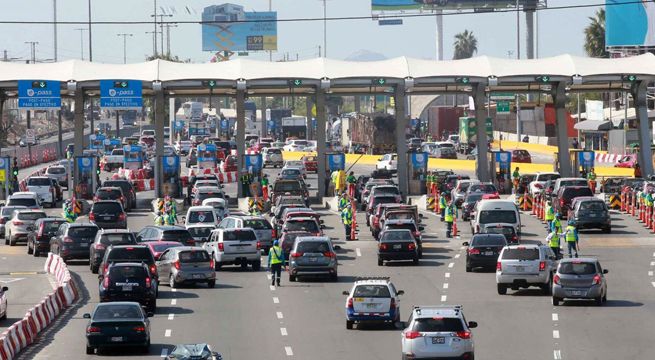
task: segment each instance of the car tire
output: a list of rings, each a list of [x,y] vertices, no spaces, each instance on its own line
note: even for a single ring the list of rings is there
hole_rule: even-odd
[[[551,295],[552,289],[552,276],[550,276],[549,279],[549,281],[545,284],[541,286],[544,295]]]
[[[155,298],[153,303],[149,306],[148,310],[154,314],[156,312],[157,306],[156,302],[156,298]]]
[[[10,237],[9,240],[9,246],[15,246],[16,244],[16,240],[12,237]]]
[[[413,265],[417,266],[418,264],[419,266],[419,258],[417,257],[413,259]]]
[[[32,255],[34,251],[32,249],[30,246],[29,241],[27,244],[27,253],[28,255]]]
[[[600,296],[594,299],[596,307],[597,306],[602,306],[604,304],[603,299],[603,298],[604,297]]]
[[[208,289],[209,288],[211,289],[214,288],[216,284],[216,280],[211,280],[207,282]]]
[[[149,352],[151,343],[150,342],[150,338],[147,343],[143,346],[142,350],[144,354],[150,353]]]
[[[377,266],[382,266],[384,265],[384,261],[382,259],[378,258],[377,264],[379,265]]]
[[[467,264],[465,267],[465,270],[468,274],[468,272],[472,272],[472,267]]]
[[[603,231],[604,233],[609,234],[612,232],[611,227],[607,227],[609,228],[605,228]]]
[[[330,276],[330,280],[334,282],[338,282],[338,275],[339,274],[335,273],[331,275]]]
[[[346,329],[350,330],[354,328],[353,327],[354,322],[349,320],[346,320]]]
[[[95,352],[95,348],[91,347],[87,345],[86,348],[86,354],[89,355],[93,355]]]
[[[34,257],[39,257],[41,255],[37,248],[35,247],[34,246],[32,253]]]
[[[259,271],[261,268],[261,263],[258,259],[258,261],[256,261],[252,263],[252,267],[253,271]]]
[[[497,284],[497,293],[500,295],[505,295],[507,292],[507,286],[503,284]]]
[[[289,278],[289,282],[296,282],[297,278],[295,275],[291,275],[290,273]]]
[[[555,306],[559,306],[560,304],[561,299],[557,297],[553,296],[552,297],[552,305]]]

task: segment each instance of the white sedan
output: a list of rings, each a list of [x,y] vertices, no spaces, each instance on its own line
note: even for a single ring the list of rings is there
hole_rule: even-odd
[[[287,143],[283,148],[284,151],[304,151],[307,146],[309,145],[307,141],[305,140],[291,140],[287,142]]]
[[[378,160],[376,164],[376,169],[379,170],[397,171],[397,154],[393,153],[394,154],[385,154],[382,158],[378,159]]]
[[[306,169],[304,165],[303,161],[293,160],[289,160],[291,161],[286,161],[284,166],[282,169],[292,168],[299,169],[304,179],[307,177],[306,173]]]
[[[529,183],[529,191],[532,196],[534,196],[542,192],[546,182],[549,180],[555,180],[560,178],[560,174],[556,172],[547,172],[541,173],[541,172],[536,174],[535,180]]]
[[[6,292],[8,291],[8,287],[4,286],[0,289],[0,320],[5,320],[7,317],[7,307],[8,303],[7,301]]]

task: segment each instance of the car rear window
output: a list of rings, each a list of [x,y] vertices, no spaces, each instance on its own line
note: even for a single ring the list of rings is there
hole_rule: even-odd
[[[20,220],[34,221],[38,219],[47,217],[45,213],[39,212],[21,212],[17,214],[17,218]]]
[[[100,243],[106,245],[123,245],[136,244],[136,240],[135,236],[131,233],[117,233],[115,234],[105,234],[101,235],[100,239]]]
[[[286,231],[303,231],[313,233],[319,232],[320,230],[316,222],[312,220],[306,220],[302,221],[287,221],[284,226]]]
[[[284,169],[281,173],[282,175],[295,176],[301,175],[300,174],[300,170],[296,169],[292,169],[288,168],[289,169]]]
[[[558,271],[560,274],[575,275],[588,275],[596,273],[596,268],[594,263],[584,262],[564,262],[559,265]]]
[[[188,229],[188,231],[192,237],[204,238],[208,238],[210,236],[211,232],[211,231],[215,229],[214,227],[192,227]]]
[[[49,178],[29,178],[27,184],[29,186],[50,186],[51,184],[51,182]]]
[[[97,213],[108,213],[113,214],[122,212],[122,206],[117,202],[107,202],[105,203],[94,203],[93,207],[92,208],[92,212]]]
[[[233,231],[225,231],[223,235],[223,241],[253,241],[258,239],[253,231],[249,230],[235,230]]]
[[[282,242],[282,247],[288,250],[289,249],[291,248],[296,238],[300,236],[311,236],[312,234],[305,232],[298,232],[296,233],[288,233],[284,235]]]
[[[381,234],[380,239],[381,242],[390,241],[404,241],[413,242],[414,238],[411,232],[409,231],[385,231]]]
[[[56,174],[54,175],[62,174],[66,173],[66,169],[63,167],[51,167],[47,169],[47,173],[50,174]]]
[[[208,253],[204,250],[195,250],[191,251],[183,251],[178,254],[179,261],[183,263],[190,263],[209,262],[210,259]]]
[[[32,207],[37,206],[37,203],[35,199],[31,198],[11,198],[8,202],[9,205],[14,206],[19,206]]]
[[[286,192],[301,191],[301,186],[299,182],[276,182],[274,186],[274,191],[277,192]]]
[[[490,184],[471,184],[469,190],[471,192],[492,193],[497,192],[496,188],[494,185]]]
[[[539,177],[539,181],[544,181],[555,180],[560,178],[560,175],[558,174],[540,174]]]
[[[512,235],[514,234],[514,229],[511,227],[487,227],[485,230],[486,233],[491,234]]]
[[[373,190],[376,195],[379,194],[395,194],[393,195],[399,194],[399,190],[397,187],[393,186],[385,186],[381,187],[379,186],[374,189]]]
[[[69,227],[67,235],[74,238],[86,238],[95,237],[98,231],[98,227]]]
[[[486,223],[516,223],[517,221],[516,216],[516,212],[511,210],[484,210],[480,211],[479,222],[483,224]]]
[[[110,189],[112,190],[104,189],[99,189],[97,193],[97,196],[102,199],[104,198],[108,199],[112,199],[119,198],[121,195],[121,191],[117,189]]]
[[[17,207],[5,206],[0,210],[0,214],[3,216],[10,216],[13,212],[14,210],[18,209]]]
[[[524,248],[518,247],[520,248],[507,248],[503,251],[502,256],[503,260],[539,260],[539,249],[535,248]]]
[[[148,248],[144,247],[128,247],[122,248],[113,248],[108,257],[108,260],[149,260],[153,258]]]
[[[130,184],[126,182],[118,181],[107,181],[103,183],[103,186],[110,187],[120,187],[124,193],[129,190],[130,186]]]
[[[159,244],[155,243],[151,245],[153,250],[160,253],[170,248],[175,247],[179,247],[183,245],[181,244]]]
[[[245,220],[244,223],[244,227],[251,228],[254,230],[267,230],[272,229],[271,225],[267,220],[263,219],[257,219],[255,220]]]
[[[65,223],[65,221],[45,221],[47,222],[43,222],[44,228],[44,233],[53,233],[57,231],[61,224]]]
[[[576,197],[587,196],[593,196],[593,194],[590,189],[585,187],[586,188],[568,188],[564,189],[562,196],[564,198],[572,199]]]
[[[195,198],[199,201],[203,201],[210,198],[224,198],[224,194],[221,192],[206,192],[208,193],[203,192],[202,193],[198,193]]]
[[[108,305],[99,306],[94,313],[93,318],[95,320],[105,320],[128,319],[138,319],[143,318],[143,313],[139,306],[140,305],[124,304],[110,304]]]
[[[281,150],[279,149],[274,148],[270,148],[267,152],[267,154],[281,154]]]
[[[302,241],[297,244],[296,251],[305,253],[324,253],[330,251],[329,244],[325,241]]]
[[[466,196],[468,197],[465,198],[465,202],[469,203],[473,203],[478,201],[482,199],[483,194],[481,193],[472,193]]]
[[[395,197],[387,196],[377,196],[372,199],[372,204],[374,204],[376,206],[380,204],[396,203],[396,199]]]
[[[416,228],[414,224],[412,223],[406,223],[402,224],[386,224],[385,227],[387,229],[404,229],[412,231],[416,231]]]
[[[380,298],[390,298],[391,296],[389,289],[386,285],[357,285],[353,293],[353,297],[359,297]]]
[[[178,229],[174,230],[165,230],[162,237],[161,241],[174,241],[184,243],[193,240],[191,235],[188,230],[184,229]]]
[[[405,220],[414,219],[414,214],[411,212],[388,212],[384,217],[388,220],[398,219],[396,220]]]
[[[192,223],[212,223],[215,221],[213,211],[191,211],[187,220],[187,222]]]
[[[143,266],[134,266],[117,266],[111,267],[109,274],[112,282],[120,282],[128,280],[144,279],[147,275],[146,271]]]
[[[469,244],[472,246],[506,246],[506,241],[505,237],[501,235],[497,236],[490,235],[492,236],[474,236]]]
[[[585,201],[580,204],[580,210],[583,211],[602,211],[606,209],[606,206],[604,202],[600,201]]]
[[[452,318],[435,317],[431,318],[419,318],[415,320],[414,325],[412,330],[420,332],[455,332],[464,331],[464,327],[462,321],[458,318]]]

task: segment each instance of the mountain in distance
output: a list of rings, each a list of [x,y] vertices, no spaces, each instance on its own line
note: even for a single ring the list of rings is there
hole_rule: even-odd
[[[347,61],[378,61],[385,60],[388,58],[382,54],[367,50],[363,49],[355,52],[344,59]]]

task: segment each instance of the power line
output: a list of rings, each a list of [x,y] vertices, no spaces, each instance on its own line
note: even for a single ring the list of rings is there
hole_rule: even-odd
[[[292,18],[272,20],[260,20],[256,19],[246,20],[224,21],[204,21],[186,20],[160,21],[159,24],[197,24],[201,25],[208,24],[229,24],[252,23],[262,23],[275,22],[279,23],[292,22],[344,21],[358,20],[412,18],[434,17],[434,13],[420,13],[416,14],[378,15],[336,17],[302,18]],[[600,3],[573,5],[567,5],[539,8],[534,11],[550,11],[609,6],[616,6],[634,4],[641,4],[642,0],[618,3]],[[58,21],[56,24],[67,25],[82,25],[86,24],[109,25],[145,25],[152,24],[152,21]],[[475,10],[451,12],[452,13],[443,13],[442,16],[482,15],[489,14],[514,13],[524,10],[513,8],[507,9],[498,9],[494,11],[486,12],[475,12]],[[7,20],[0,20],[0,24],[48,25],[55,24],[53,21],[29,21]]]

